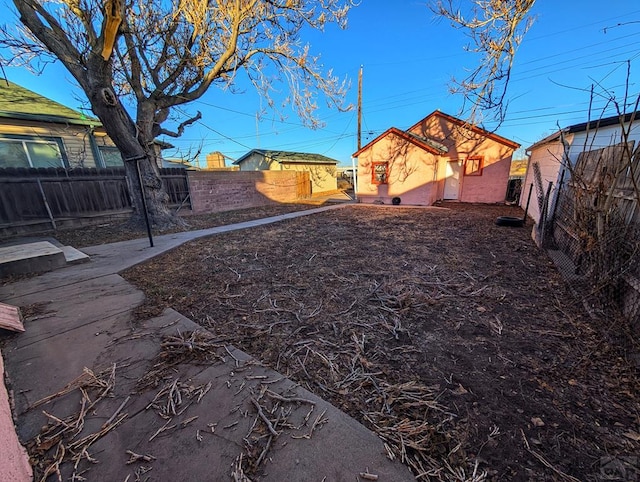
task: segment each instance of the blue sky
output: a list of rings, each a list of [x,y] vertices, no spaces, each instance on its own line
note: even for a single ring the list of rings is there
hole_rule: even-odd
[[[476,66],[477,58],[463,50],[468,38],[444,21],[436,19],[424,1],[363,0],[350,12],[348,29],[343,31],[331,26],[323,33],[311,32],[302,39],[311,43],[313,53],[321,54],[323,65],[352,82],[347,100],[356,105],[358,69],[363,65],[363,145],[391,126],[406,129],[436,109],[458,116],[463,99],[448,92],[451,77],[462,78]],[[631,64],[629,92],[636,98],[640,89],[640,4],[627,0],[608,0],[559,1],[538,0],[533,11],[536,21],[523,41],[516,57],[508,94],[509,108],[505,122],[496,132],[527,147],[557,128],[586,121],[589,104],[589,87],[596,82],[622,100],[625,90],[628,60]],[[203,112],[202,121],[186,130],[180,140],[165,138],[179,149],[164,151],[167,158],[201,148],[203,154],[218,150],[234,160],[254,148],[320,153],[350,166],[350,156],[356,149],[357,111],[340,112],[322,107],[318,114],[325,126],[317,130],[306,129],[292,111],[268,112],[259,119],[255,115],[265,104],[248,88],[238,95],[213,88],[201,99],[184,108],[188,113]],[[5,68],[8,79],[73,108],[81,107],[84,97],[63,68],[51,64],[37,77],[23,69]],[[596,97],[593,108],[599,113],[605,102]]]

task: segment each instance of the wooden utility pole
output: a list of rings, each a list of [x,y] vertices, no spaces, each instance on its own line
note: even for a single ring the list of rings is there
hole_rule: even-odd
[[[363,68],[362,64],[359,71],[358,84],[358,92],[357,115],[357,149],[358,151],[362,148],[361,141],[362,115],[362,82]]]

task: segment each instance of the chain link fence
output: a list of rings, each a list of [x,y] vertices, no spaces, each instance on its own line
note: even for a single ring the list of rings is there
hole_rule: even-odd
[[[640,181],[640,147],[632,151],[633,143],[621,144],[581,153],[574,165],[568,165],[554,196],[550,196],[551,188],[539,193],[543,199],[542,215],[536,229],[536,236],[560,270],[577,297],[591,313],[620,329],[608,331],[620,337],[640,366],[640,340],[637,333],[640,328],[640,198],[638,188]]]

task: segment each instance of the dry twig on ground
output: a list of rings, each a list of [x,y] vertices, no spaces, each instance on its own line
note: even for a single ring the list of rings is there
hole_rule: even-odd
[[[98,431],[82,436],[87,416],[93,413],[99,404],[113,393],[116,379],[116,364],[97,374],[92,370],[85,368],[82,375],[75,379],[58,392],[42,399],[32,405],[36,407],[42,405],[69,394],[77,390],[81,394],[80,406],[77,413],[72,414],[63,419],[43,411],[50,421],[38,434],[25,445],[33,461],[37,461],[35,471],[43,482],[52,474],[62,477],[60,470],[62,465],[66,462],[73,463],[71,480],[83,480],[78,472],[80,464],[83,460],[93,464],[98,461],[91,456],[89,450],[94,443],[116,427],[127,417],[126,413],[120,414],[127,400],[123,402],[101,427]],[[55,453],[51,452],[55,446]]]

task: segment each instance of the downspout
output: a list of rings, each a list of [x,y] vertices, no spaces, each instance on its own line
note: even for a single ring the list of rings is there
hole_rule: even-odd
[[[429,200],[430,205],[434,204],[433,203],[438,201],[439,195],[439,194],[438,171],[440,162],[439,163],[440,159],[436,158],[434,160],[434,169],[433,178],[432,182],[435,187],[435,196],[432,196],[433,201]]]
[[[522,183],[522,188],[526,187],[527,181],[529,178],[529,174],[532,168],[531,165],[531,151],[529,150],[525,150],[525,155],[527,158],[527,166],[524,177]],[[523,208],[524,196],[521,195],[518,203],[519,207]],[[521,193],[522,195],[522,190]]]
[[[355,159],[352,155],[351,159],[353,176],[354,192],[354,198],[357,202],[358,198],[357,192],[358,190],[358,184],[357,179],[358,175],[357,174],[357,170],[355,160]]]

